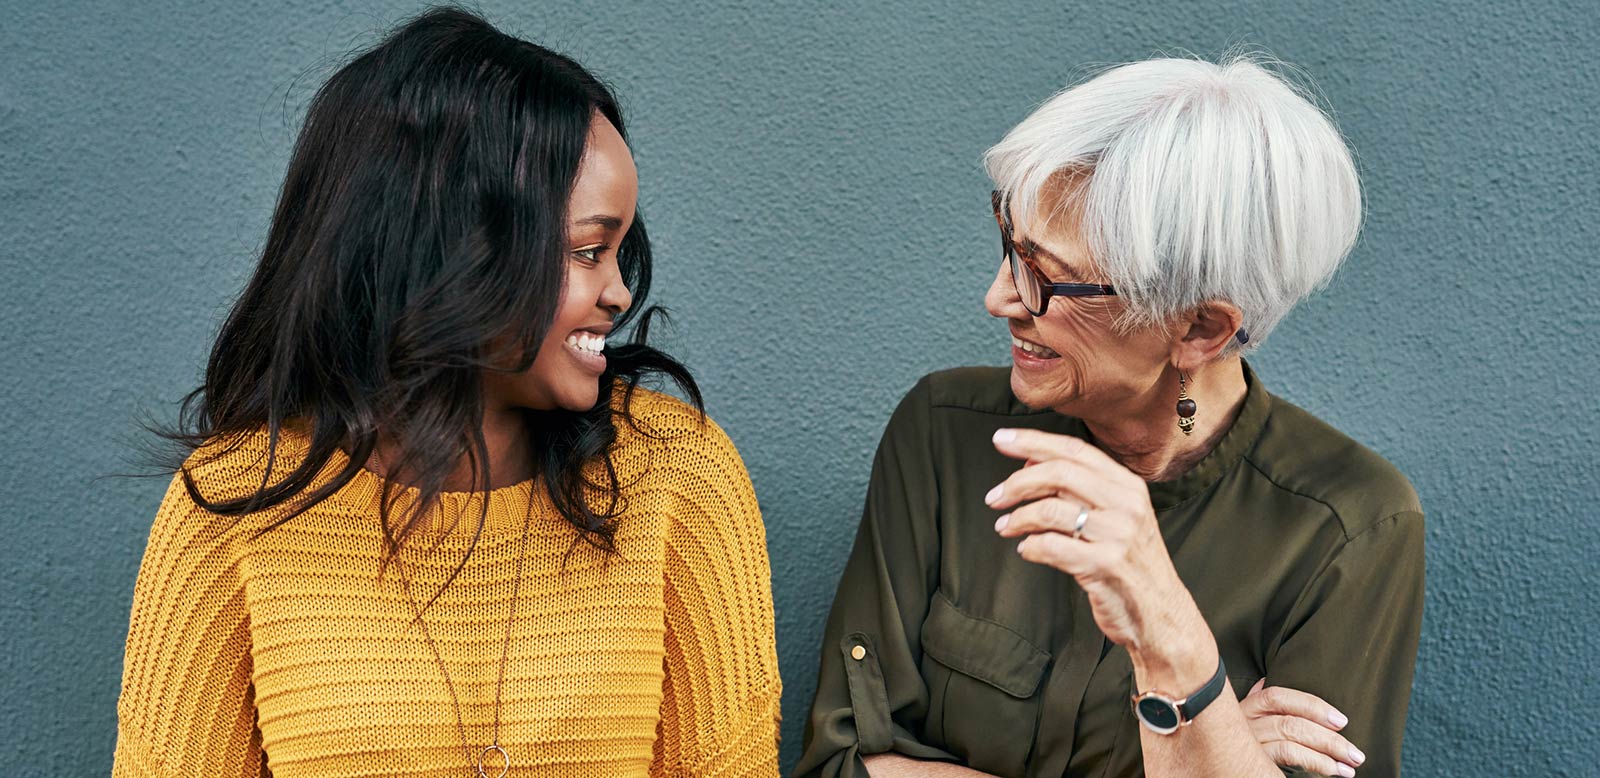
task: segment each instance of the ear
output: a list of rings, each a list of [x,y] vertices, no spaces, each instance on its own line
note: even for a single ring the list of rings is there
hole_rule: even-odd
[[[1171,363],[1181,370],[1192,371],[1213,360],[1229,345],[1242,325],[1242,313],[1238,307],[1226,301],[1207,301],[1182,316],[1174,329],[1175,337],[1171,347]]]

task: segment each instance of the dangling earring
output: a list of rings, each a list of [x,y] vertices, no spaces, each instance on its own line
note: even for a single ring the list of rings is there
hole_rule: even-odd
[[[1178,417],[1178,425],[1185,435],[1191,435],[1194,424],[1194,418],[1197,408],[1195,401],[1187,395],[1186,388],[1187,379],[1185,374],[1180,371],[1180,394],[1176,406]]]

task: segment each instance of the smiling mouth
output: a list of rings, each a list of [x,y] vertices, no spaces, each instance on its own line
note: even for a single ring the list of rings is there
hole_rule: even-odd
[[[567,346],[585,354],[597,356],[601,355],[606,345],[606,336],[580,331],[569,335],[565,341]]]
[[[1033,357],[1039,359],[1047,359],[1060,358],[1060,354],[1044,346],[1032,343],[1013,336],[1013,346]]]

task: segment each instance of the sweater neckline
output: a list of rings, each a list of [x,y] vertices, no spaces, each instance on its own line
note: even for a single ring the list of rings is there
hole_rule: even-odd
[[[430,537],[450,536],[465,531],[470,537],[479,514],[484,514],[484,532],[520,531],[528,521],[555,509],[536,477],[513,484],[484,491],[441,491],[438,496],[439,523],[418,528],[417,533]],[[409,509],[420,496],[419,487],[393,481],[361,465],[340,493],[359,505],[370,506],[375,513],[380,505],[386,484],[390,484],[391,512]],[[341,448],[335,448],[324,471],[330,477],[349,467],[352,458]]]

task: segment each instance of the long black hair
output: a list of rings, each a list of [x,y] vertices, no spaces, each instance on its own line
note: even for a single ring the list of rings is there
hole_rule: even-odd
[[[201,448],[220,457],[266,429],[269,451],[258,489],[238,499],[208,500],[185,464],[174,464],[195,503],[216,514],[235,517],[286,504],[291,508],[261,531],[273,529],[339,491],[359,473],[383,437],[400,451],[386,471],[405,474],[419,492],[410,510],[391,516],[394,494],[387,476],[381,515],[388,564],[438,501],[447,477],[466,459],[477,491],[489,490],[488,455],[482,432],[482,370],[530,368],[559,305],[567,268],[566,207],[592,121],[607,120],[624,133],[619,107],[609,89],[572,59],[502,33],[471,12],[448,7],[428,11],[406,23],[334,74],[309,105],[256,271],[218,333],[201,386],[185,398],[176,427],[160,431],[188,457]],[[699,391],[686,367],[645,343],[654,309],[642,309],[651,281],[651,253],[642,219],[637,217],[619,245],[618,263],[635,303],[616,325],[643,311],[629,342],[609,348],[598,403],[587,412],[529,412],[542,485],[578,538],[611,551],[622,489],[609,450],[616,437],[612,396],[621,385],[620,415],[632,424],[627,402],[642,378],[654,373],[674,380],[699,409]],[[280,477],[273,473],[286,423],[310,422],[306,456]],[[348,465],[319,485],[316,476],[340,450],[349,451]],[[597,460],[604,475],[597,483],[583,471]],[[482,533],[486,501],[472,543]]]

